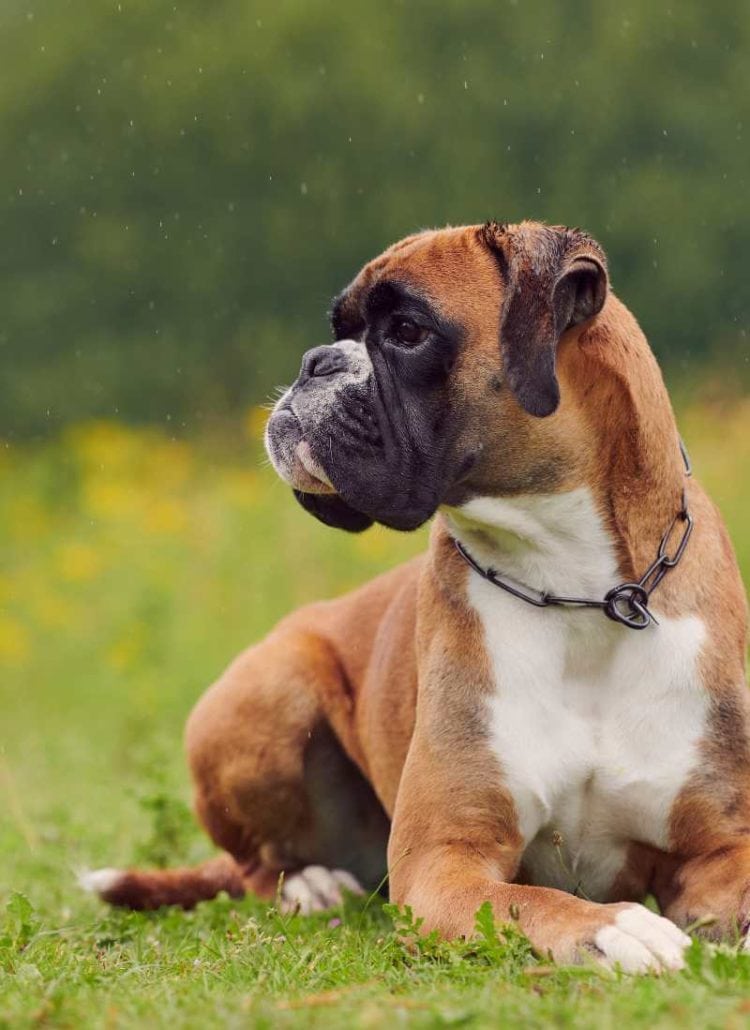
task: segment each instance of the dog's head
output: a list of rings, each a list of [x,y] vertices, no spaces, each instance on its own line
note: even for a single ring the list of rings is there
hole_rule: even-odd
[[[606,258],[597,243],[579,230],[528,223],[512,226],[492,224],[423,232],[397,243],[367,265],[334,302],[331,319],[336,342],[306,352],[298,379],[275,406],[267,427],[266,447],[278,474],[292,486],[300,503],[325,523],[358,532],[375,522],[410,531],[427,521],[441,504],[459,505],[473,496],[556,488],[577,442],[563,409],[556,365],[561,338],[599,313],[607,296]]]

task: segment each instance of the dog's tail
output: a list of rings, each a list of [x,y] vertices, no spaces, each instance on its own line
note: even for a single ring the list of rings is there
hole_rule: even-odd
[[[222,890],[234,898],[242,898],[246,892],[245,876],[241,868],[229,854],[223,854],[194,867],[148,870],[104,868],[80,873],[78,879],[81,887],[113,905],[138,910],[151,910],[166,906],[178,906],[185,909],[192,909],[198,902],[215,898]]]

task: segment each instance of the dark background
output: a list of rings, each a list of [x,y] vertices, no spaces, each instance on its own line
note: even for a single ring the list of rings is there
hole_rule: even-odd
[[[325,313],[330,298],[369,256],[416,227],[530,217],[586,227],[606,246],[615,288],[639,317],[674,383],[684,373],[698,381],[707,369],[744,390],[748,379],[748,140],[750,4],[732,0],[682,3],[495,0],[357,3],[121,0],[5,1],[0,19],[0,361],[0,437],[40,435],[69,421],[103,416],[189,428],[245,410],[295,374],[301,349],[327,339]]]

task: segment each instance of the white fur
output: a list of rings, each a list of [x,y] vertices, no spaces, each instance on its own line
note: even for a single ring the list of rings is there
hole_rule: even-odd
[[[657,915],[640,905],[632,904],[618,914],[613,924],[601,928],[596,934],[594,943],[601,953],[600,961],[611,968],[618,967],[625,973],[641,973],[649,971],[678,970],[684,967],[683,951],[690,943],[690,939],[670,921]]]
[[[459,508],[449,509],[447,513],[457,535],[466,543],[472,554],[486,565],[498,564],[498,570],[534,588],[548,592],[600,596],[617,583],[617,561],[610,537],[596,509],[589,489],[581,488],[566,493],[550,495],[523,495],[511,498],[478,497]]]
[[[667,619],[658,615],[658,591],[650,604],[660,623],[639,632],[610,622],[600,610],[536,608],[503,592],[471,571],[468,597],[481,619],[497,686],[488,713],[492,745],[514,801],[525,845],[524,868],[534,883],[576,891],[593,900],[603,900],[624,863],[628,842],[640,841],[662,849],[667,846],[670,809],[698,760],[697,745],[704,731],[708,701],[696,666],[706,627],[698,617]],[[597,598],[619,582],[614,547],[588,490],[579,489],[563,495],[473,500],[461,508],[447,511],[449,523],[477,559],[537,589]]]
[[[318,865],[311,865],[285,879],[281,891],[281,907],[286,911],[297,911],[303,914],[326,910],[342,903],[344,891],[360,895],[364,892],[359,883],[349,872],[339,869],[331,869]]]
[[[102,868],[95,870],[83,870],[79,873],[77,878],[79,887],[87,892],[96,894],[100,896],[115,887],[122,876],[122,870],[114,868]]]

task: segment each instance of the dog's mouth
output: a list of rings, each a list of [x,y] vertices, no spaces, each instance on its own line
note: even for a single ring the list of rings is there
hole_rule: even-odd
[[[307,494],[335,494],[336,490],[323,467],[314,457],[309,443],[304,439],[301,426],[295,414],[288,408],[282,408],[273,412],[266,428],[266,448],[275,469],[279,476],[295,490]]]
[[[336,493],[335,489],[323,467],[314,459],[309,443],[303,439],[297,445],[295,451],[295,458],[302,467],[308,479],[317,489],[311,492],[328,493]],[[298,486],[297,490],[303,488]]]
[[[302,507],[326,525],[352,532],[360,532],[372,525],[373,519],[352,507],[342,498],[331,482],[327,472],[316,458],[308,441],[304,439],[302,427],[296,415],[285,405],[273,412],[266,429],[266,448],[272,463],[279,476],[292,487],[297,500]]]

